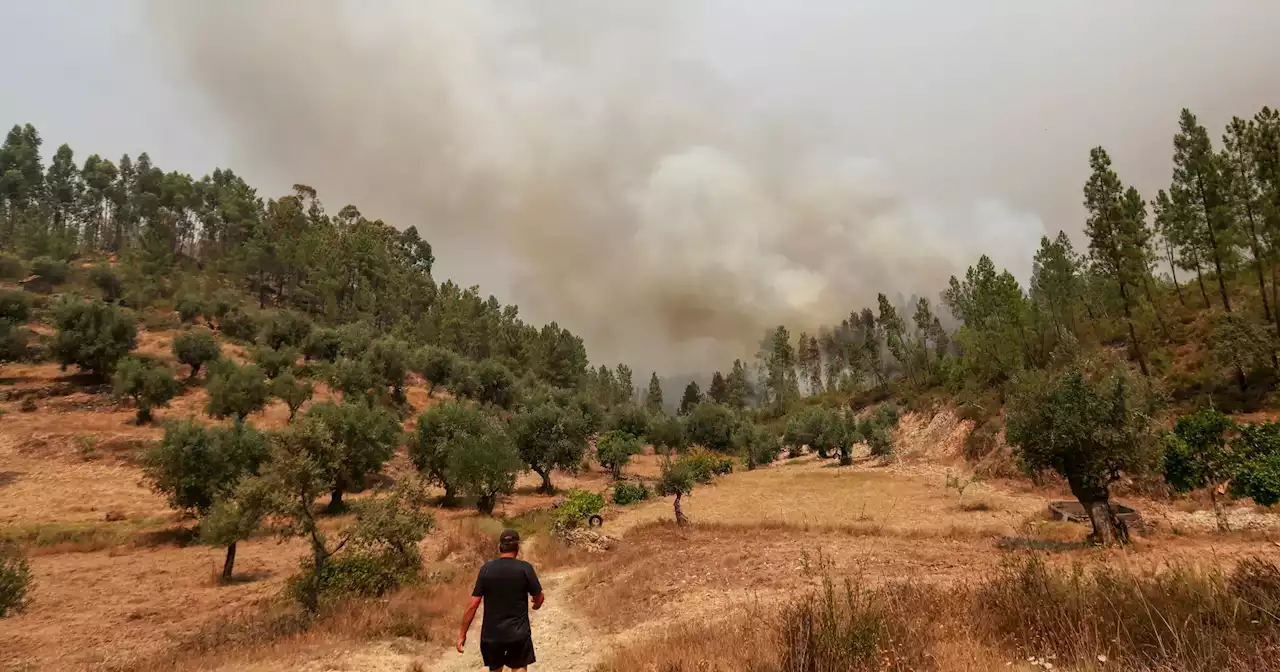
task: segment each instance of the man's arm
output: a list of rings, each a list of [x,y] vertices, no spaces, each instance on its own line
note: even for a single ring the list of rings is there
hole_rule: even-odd
[[[456,650],[461,654],[464,650],[467,634],[483,598],[479,596],[473,596],[470,601],[464,613],[459,636],[456,646]]]
[[[538,610],[543,605],[545,598],[540,582],[532,565],[526,563],[528,586],[528,591],[532,598],[532,606],[533,610]]]

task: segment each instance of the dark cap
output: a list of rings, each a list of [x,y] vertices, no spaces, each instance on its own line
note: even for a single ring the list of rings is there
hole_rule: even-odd
[[[520,539],[518,532],[513,529],[506,529],[501,534],[499,540],[500,544],[505,544],[519,543]]]

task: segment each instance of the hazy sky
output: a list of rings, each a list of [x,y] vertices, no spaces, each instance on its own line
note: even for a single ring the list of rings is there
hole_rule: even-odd
[[[1061,228],[1078,235],[1089,147],[1105,145],[1122,177],[1150,195],[1168,182],[1172,135],[1180,107],[1192,107],[1217,137],[1228,118],[1280,103],[1280,3],[1269,0],[1074,0],[1067,2],[1012,0],[649,0],[625,3],[600,0],[389,0],[374,3],[337,0],[44,0],[0,0],[11,64],[0,100],[0,123],[35,122],[50,147],[69,141],[79,155],[149,151],[159,166],[202,174],[216,165],[229,165],[270,195],[297,181],[314,185],[332,211],[352,200],[367,214],[418,227],[437,247],[441,273],[517,301],[532,319],[556,319],[586,336],[593,356],[691,369],[749,350],[764,326],[782,321],[808,329],[870,303],[878,292],[935,296],[945,279],[986,252],[1025,279],[1036,240]]]

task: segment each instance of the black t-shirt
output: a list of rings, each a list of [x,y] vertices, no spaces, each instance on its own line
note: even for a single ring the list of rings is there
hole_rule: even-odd
[[[481,641],[512,642],[522,640],[531,635],[528,613],[529,597],[541,594],[542,589],[532,565],[520,559],[500,557],[486,562],[479,571],[472,596],[483,598],[484,613],[481,634]]]

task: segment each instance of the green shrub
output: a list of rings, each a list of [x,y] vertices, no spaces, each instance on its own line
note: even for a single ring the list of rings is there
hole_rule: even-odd
[[[404,558],[392,553],[378,553],[366,551],[343,552],[331,558],[324,564],[320,580],[320,596],[326,598],[353,596],[360,597],[375,597],[384,595],[402,585],[412,582],[418,576],[418,568],[405,562]],[[315,573],[314,564],[310,558],[304,558],[301,562],[301,572],[289,580],[286,591],[291,598],[305,602],[305,593],[312,589]]]
[[[705,403],[696,405],[687,416],[685,422],[685,435],[689,444],[701,446],[720,453],[731,453],[734,446],[732,434],[736,424],[736,419],[732,410],[720,404]]]
[[[133,397],[137,407],[137,424],[144,424],[150,422],[152,418],[151,412],[153,408],[167,406],[178,390],[178,385],[170,369],[161,363],[145,356],[129,356],[121,360],[114,374],[114,387],[117,395]]]
[[[90,280],[102,293],[103,300],[112,303],[119,302],[124,296],[124,286],[119,276],[113,269],[103,266],[95,266],[90,273]]]
[[[606,503],[603,495],[579,489],[572,489],[567,491],[563,500],[556,509],[551,523],[554,530],[563,530],[578,527],[584,524],[588,516],[600,513]]]
[[[338,331],[330,328],[317,328],[310,333],[302,349],[302,353],[307,360],[330,362],[336,361],[340,353],[341,342]]]
[[[66,262],[57,260],[47,257],[38,257],[31,262],[31,273],[41,277],[56,285],[65,283],[70,277],[71,273],[71,268]]]
[[[123,309],[98,301],[89,301],[68,297],[60,300],[54,310],[55,324],[58,331],[50,348],[51,353],[63,367],[74,365],[87,372],[104,377],[113,373],[118,361],[135,347],[137,331],[134,317]]]
[[[608,425],[610,429],[625,433],[642,440],[648,436],[652,420],[649,414],[644,408],[627,404],[617,409],[611,418]]]
[[[704,484],[711,482],[715,476],[731,473],[733,469],[733,462],[732,458],[719,455],[703,449],[692,451],[680,457],[676,462],[688,469],[691,476],[696,482]]]
[[[22,612],[28,603],[28,598],[31,582],[31,575],[28,561],[15,543],[0,543],[0,617]]]
[[[284,310],[272,313],[265,321],[262,327],[262,336],[264,344],[273,349],[280,349],[286,346],[300,348],[304,345],[313,328],[313,324],[306,316],[294,311]]]
[[[259,326],[257,321],[253,316],[238,308],[234,308],[223,315],[218,321],[218,328],[220,333],[228,338],[243,342],[252,342],[256,337]]]
[[[6,320],[0,319],[0,362],[16,361],[21,359],[27,354],[27,342],[30,332],[25,327]]]
[[[28,275],[28,270],[26,264],[19,258],[6,253],[0,253],[0,279],[20,280]]]
[[[451,384],[460,359],[458,355],[449,349],[436,346],[428,345],[420,349],[414,354],[413,363],[413,369],[424,377],[431,386],[449,387]]]
[[[634,483],[620,480],[615,483],[613,489],[612,498],[614,503],[623,506],[649,499],[651,493],[647,486],[641,482]]]
[[[204,328],[196,328],[183,332],[175,337],[172,346],[173,355],[181,363],[191,367],[190,377],[194,379],[198,374],[200,369],[208,363],[219,360],[221,356],[221,347],[212,331]]]
[[[211,370],[205,383],[209,398],[207,410],[210,415],[216,418],[233,417],[240,421],[244,420],[247,416],[264,408],[268,400],[269,394],[266,381],[260,368],[255,365],[240,366],[228,360],[220,360]]]
[[[180,320],[184,323],[192,323],[205,312],[204,303],[198,295],[187,294],[179,297],[175,304],[175,308],[178,313]]]
[[[597,439],[596,457],[601,466],[609,470],[612,476],[616,480],[621,478],[623,469],[630,461],[631,457],[641,452],[643,444],[641,440],[631,434],[617,430],[613,430],[602,435]]]
[[[259,347],[254,350],[254,359],[267,377],[273,380],[286,372],[290,372],[295,368],[299,355],[296,349],[287,346],[279,349],[275,349],[267,347]]]
[[[0,290],[0,319],[20,324],[29,321],[31,314],[31,303],[29,297],[22,291]]]

